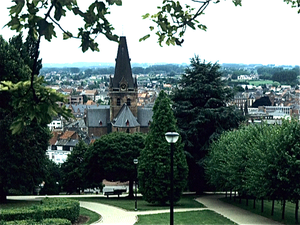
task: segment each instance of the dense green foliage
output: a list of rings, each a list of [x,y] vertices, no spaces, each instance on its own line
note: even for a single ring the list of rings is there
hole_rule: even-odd
[[[140,133],[133,133],[133,134],[121,132],[114,132],[109,134],[101,136],[101,138],[96,140],[93,145],[90,146],[84,155],[85,173],[83,176],[86,176],[87,184],[91,187],[100,187],[103,179],[111,181],[129,181],[129,196],[133,198],[133,181],[137,179],[136,170],[133,160],[139,157],[141,149],[145,148],[144,147],[144,135]]]
[[[45,151],[47,148],[50,137],[50,133],[46,123],[39,123],[37,118],[28,118],[27,109],[29,110],[34,108],[31,104],[26,107],[26,110],[21,106],[22,110],[15,105],[23,105],[19,98],[20,94],[18,90],[11,92],[2,91],[2,88],[0,84],[0,129],[1,133],[0,146],[0,152],[1,156],[0,161],[0,200],[4,200],[10,190],[20,194],[25,194],[33,193],[35,185],[40,184],[45,174],[44,167],[46,162]],[[11,39],[8,44],[0,35],[0,80],[5,81],[9,80],[14,83],[26,82],[30,76],[30,66],[33,62],[30,55],[33,42],[29,37],[24,44],[22,40],[22,34]],[[20,131],[13,135],[10,129],[18,119],[24,117],[26,125]],[[41,67],[40,60],[36,65],[36,70]],[[25,88],[22,93],[26,92]]]
[[[62,172],[61,171],[60,165],[57,165],[56,163],[49,159],[47,159],[45,164],[44,167],[45,174],[43,178],[43,180],[45,183],[39,194],[42,195],[57,195],[60,193],[61,189]]]
[[[175,117],[170,106],[171,102],[165,92],[161,91],[155,102],[153,109],[153,121],[150,127],[150,130],[146,138],[145,147],[141,152],[139,159],[138,175],[140,192],[141,192],[145,200],[150,203],[154,203],[165,204],[170,198],[170,146],[165,137],[165,133],[170,132],[176,132],[177,130]],[[179,201],[182,192],[186,185],[186,181],[188,170],[185,156],[180,138],[174,145],[174,197],[174,202]]]
[[[60,225],[72,225],[71,221],[67,220],[68,219],[54,218],[46,218],[48,219],[44,219],[39,222],[37,222],[33,220],[23,220],[7,221],[8,222],[2,221],[4,222],[0,221],[0,223],[2,225],[25,225],[23,224],[30,225],[43,225],[47,224]]]
[[[80,206],[78,201],[66,199],[58,198],[47,198],[42,201],[40,205],[34,205],[30,207],[20,208],[9,209],[1,210],[0,216],[0,220],[6,221],[23,220],[33,220],[39,222],[47,218],[58,218],[67,219],[73,223],[78,219],[79,215]]]
[[[227,132],[221,135],[220,139],[212,144],[206,162],[206,173],[211,184],[217,187],[218,190],[237,190],[241,196],[252,196],[255,198],[271,199],[296,202],[300,199],[300,143],[300,125],[298,121],[294,120],[291,121],[283,121],[282,125],[277,125],[269,126],[264,124],[244,126],[237,130]]]
[[[240,112],[233,107],[227,107],[226,104],[233,96],[232,90],[226,87],[224,81],[221,80],[220,66],[217,64],[202,62],[197,56],[191,60],[191,65],[186,70],[172,96],[174,113],[177,120],[178,127],[184,144],[184,149],[188,154],[187,158],[189,167],[189,186],[190,190],[195,190],[199,192],[203,191],[206,183],[204,179],[204,173],[202,163],[203,159],[207,153],[208,145],[219,136],[223,131],[238,127],[239,123],[245,119]]]
[[[71,153],[71,154],[68,155],[66,162],[61,165],[62,175],[62,183],[64,190],[68,193],[79,192],[84,189],[85,185],[84,163],[84,155],[87,150],[88,146],[82,141],[80,141],[74,148]]]

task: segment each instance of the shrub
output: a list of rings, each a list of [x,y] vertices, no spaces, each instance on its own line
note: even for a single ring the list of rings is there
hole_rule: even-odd
[[[6,221],[27,220],[32,220],[37,222],[42,221],[47,218],[59,218],[66,219],[74,223],[79,216],[80,206],[78,201],[66,199],[56,198],[45,198],[41,203],[41,205],[35,205],[30,207],[24,208],[6,209],[1,211],[0,216],[0,220]]]
[[[68,219],[54,218],[49,218],[42,220],[39,222],[37,222],[33,220],[23,220],[7,221],[8,222],[3,221],[2,224],[0,221],[0,225],[46,225],[50,224],[61,225],[72,225],[71,221],[67,220]]]

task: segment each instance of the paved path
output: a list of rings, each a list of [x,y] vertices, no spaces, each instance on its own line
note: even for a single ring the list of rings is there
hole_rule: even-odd
[[[116,225],[120,224],[129,225],[133,225],[137,220],[137,216],[134,214],[129,213],[125,210],[115,207],[104,204],[94,203],[90,202],[86,202],[80,201],[80,206],[88,209],[97,213],[101,215],[102,218],[97,222],[93,224],[112,224]]]
[[[219,198],[223,196],[224,195],[206,195],[208,196],[203,196],[196,199],[198,201],[205,205],[207,208],[212,210],[228,218],[232,221],[238,224],[243,225],[257,225],[264,224],[275,225],[275,224],[279,225],[282,224],[267,218],[250,212],[224,202],[218,199]]]

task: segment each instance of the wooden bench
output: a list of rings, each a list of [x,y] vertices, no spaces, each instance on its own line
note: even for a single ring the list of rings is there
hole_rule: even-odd
[[[105,191],[102,193],[108,197],[110,196],[108,195],[118,195],[118,198],[122,193],[128,191],[125,189],[112,189],[110,190]]]

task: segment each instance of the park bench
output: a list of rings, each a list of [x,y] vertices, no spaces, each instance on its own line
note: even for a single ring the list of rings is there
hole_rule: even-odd
[[[107,195],[105,196],[109,197],[109,195],[118,195],[118,198],[123,192],[127,192],[127,189],[125,188],[114,188],[104,187],[103,190],[103,195]]]

